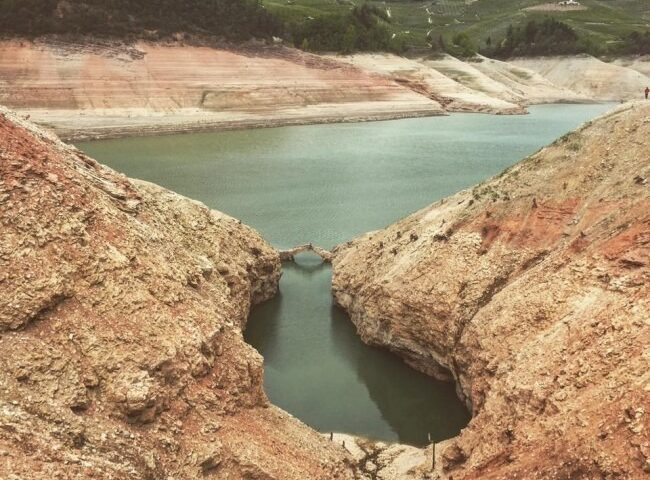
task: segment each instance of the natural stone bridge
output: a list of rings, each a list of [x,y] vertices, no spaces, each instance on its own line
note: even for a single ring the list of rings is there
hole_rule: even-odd
[[[333,256],[332,252],[322,248],[309,243],[302,245],[286,250],[282,250],[279,252],[281,261],[283,262],[288,261],[294,261],[294,257],[298,254],[307,251],[311,251],[320,256],[323,261],[327,263],[331,263]]]

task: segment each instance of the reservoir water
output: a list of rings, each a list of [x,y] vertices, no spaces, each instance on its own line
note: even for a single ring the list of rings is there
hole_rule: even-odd
[[[266,239],[281,249],[309,242],[328,248],[366,231],[378,229],[438,199],[486,179],[607,109],[612,105],[549,105],[532,107],[528,116],[497,116],[469,114],[368,123],[297,126],[255,130],[122,139],[83,143],[77,146],[96,159],[132,177],[149,180],[225,212],[256,228]],[[265,387],[271,401],[318,430],[343,432],[417,445],[427,444],[427,433],[437,441],[456,435],[470,417],[455,395],[453,385],[436,381],[412,370],[390,353],[362,344],[345,314],[331,304],[329,268],[307,254],[299,256],[295,265],[285,265],[278,297],[253,310],[244,336],[265,358]]]

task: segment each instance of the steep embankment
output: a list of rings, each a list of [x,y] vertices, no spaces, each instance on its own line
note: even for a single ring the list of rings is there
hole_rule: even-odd
[[[0,377],[0,478],[106,478],[123,479],[204,478],[260,479],[351,478],[345,452],[272,405],[263,392],[262,357],[243,341],[242,332],[251,305],[275,295],[280,274],[279,256],[256,232],[230,217],[154,185],[131,180],[103,166],[3,109],[0,114]]]
[[[648,419],[650,412],[650,353],[647,342],[650,337],[650,103],[630,104],[563,138],[489,181],[434,204],[381,231],[371,233],[340,247],[334,259],[333,293],[338,303],[348,311],[364,341],[392,349],[417,368],[434,375],[451,374],[474,416],[469,426],[454,440],[439,447],[441,472],[455,479],[528,478],[644,478],[650,470]]]
[[[560,57],[526,58],[512,59],[511,63],[537,72],[555,84],[569,89],[592,99],[601,101],[608,100],[614,101],[638,99],[643,98],[643,91],[650,82],[650,78],[637,70],[613,63],[606,63],[593,57],[585,55],[583,56]]]
[[[617,59],[611,62],[617,65],[635,70],[641,73],[650,78],[650,55],[644,55],[646,56],[629,57],[625,57]]]
[[[0,42],[0,103],[29,114],[34,121],[51,125],[64,137],[91,136],[97,137],[125,134],[259,126],[282,124],[371,119],[440,114],[445,112],[438,103],[383,77],[366,73],[344,64],[289,48],[255,48],[232,51],[201,47],[139,43],[131,46],[58,44],[50,41],[41,43],[17,42]]]
[[[347,56],[336,56],[335,59],[348,63],[364,70],[379,73],[428,97],[433,99],[442,105],[447,111],[456,112],[476,112],[509,114],[524,113],[525,111],[521,105],[507,101],[497,96],[491,96],[478,89],[469,88],[463,84],[447,76],[434,68],[430,68],[429,64],[391,54],[356,54]]]
[[[566,103],[585,102],[587,98],[564,88],[558,87],[535,72],[503,62],[479,56],[475,61],[465,62],[445,54],[442,58],[418,60],[423,64],[462,84],[466,87],[503,100],[521,105],[526,105],[546,103]]]

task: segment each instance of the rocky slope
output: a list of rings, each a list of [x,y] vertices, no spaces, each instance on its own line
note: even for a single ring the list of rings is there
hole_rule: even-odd
[[[601,101],[606,100],[617,101],[639,99],[643,98],[643,91],[650,82],[650,78],[639,70],[613,63],[607,63],[587,55],[581,56],[561,57],[527,58],[512,59],[509,63],[537,72],[556,85],[566,88],[592,99]],[[639,60],[639,64],[643,63]]]
[[[250,306],[275,294],[280,274],[279,255],[254,231],[236,220],[152,184],[126,179],[3,109],[0,113],[0,410],[0,479],[84,478],[143,479],[201,478],[258,479],[352,478],[351,461],[344,451],[269,403],[264,393],[261,357],[241,339]]]
[[[347,310],[365,342],[390,348],[415,367],[432,375],[453,377],[459,393],[473,411],[473,419],[457,438],[437,446],[439,474],[450,479],[573,478],[641,479],[650,474],[650,351],[647,344],[650,337],[650,103],[629,104],[566,136],[487,182],[438,202],[381,231],[370,233],[338,248],[334,260],[333,293],[338,303]]]

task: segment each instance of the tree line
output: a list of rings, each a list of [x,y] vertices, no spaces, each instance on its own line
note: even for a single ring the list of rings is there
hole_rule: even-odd
[[[650,54],[650,31],[641,32],[635,31],[608,45],[597,44],[585,38],[580,37],[576,31],[569,25],[553,18],[548,17],[542,20],[531,20],[520,26],[509,25],[504,38],[493,40],[491,36],[485,39],[484,44],[479,46],[464,32],[456,33],[449,42],[441,36],[429,35],[428,40],[429,44],[434,52],[442,52],[461,57],[471,57],[479,53],[490,58],[500,58],[525,57],[580,54],[585,53],[597,56],[610,55],[645,55]]]
[[[387,51],[400,52],[403,48],[400,42],[394,38],[388,27],[390,20],[383,9],[365,3],[360,6],[356,6],[349,13],[324,15],[314,19],[310,19],[291,25],[289,29],[294,45],[305,50],[350,53],[357,51]]]
[[[283,37],[303,50],[349,53],[360,51],[390,51],[401,54],[405,49],[403,38],[391,32],[391,20],[383,9],[365,3],[348,11],[295,20],[285,23],[265,9],[260,0],[96,0],[71,1],[50,0],[0,0],[0,35],[33,37],[48,34],[72,34],[161,39],[178,32],[222,38],[232,41],[243,41],[253,38]],[[613,54],[650,55],[650,30],[631,33],[610,46],[598,45],[580,37],[570,25],[550,17],[540,20],[531,20],[519,26],[510,25],[504,37],[496,40],[489,36],[479,45],[463,31],[448,38],[433,34],[427,39],[432,50],[460,57],[470,57],[478,53],[491,57],[500,58],[588,53],[596,55]]]
[[[40,0],[0,0],[0,34],[32,37],[48,34],[87,34],[125,37],[131,35],[137,36],[162,37],[178,32],[209,35],[239,41],[255,37],[261,38],[282,34],[282,23],[272,15],[256,0],[90,0],[78,1]]]

